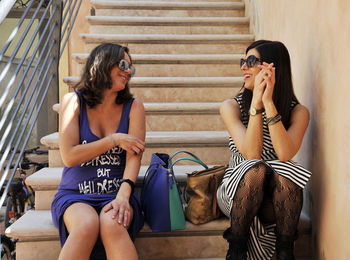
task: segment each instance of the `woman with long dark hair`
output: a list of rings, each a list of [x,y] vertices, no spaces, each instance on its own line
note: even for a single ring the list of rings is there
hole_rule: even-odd
[[[303,194],[302,190],[312,174],[292,159],[300,148],[309,120],[309,113],[306,107],[300,105],[293,91],[290,60],[288,50],[281,42],[260,40],[251,44],[246,51],[246,58],[241,60],[241,68],[244,78],[243,90],[233,99],[227,100],[222,103],[220,110],[221,115],[230,135],[229,146],[232,153],[229,165],[217,194],[219,208],[231,219],[231,225],[224,233],[224,237],[229,243],[229,248],[226,259],[271,259],[275,250],[278,260],[294,260],[294,242],[297,236],[297,227],[303,203]]]
[[[64,95],[60,108],[59,137],[59,147],[64,166],[61,182],[52,204],[52,215],[55,226],[59,228],[60,241],[62,246],[59,259],[105,259],[104,250],[108,259],[138,259],[136,250],[132,241],[143,225],[143,217],[138,196],[134,189],[141,162],[141,157],[144,149],[145,131],[145,112],[142,102],[130,94],[128,83],[135,71],[127,48],[114,44],[103,44],[96,47],[88,57],[80,82],[75,87],[75,92]]]

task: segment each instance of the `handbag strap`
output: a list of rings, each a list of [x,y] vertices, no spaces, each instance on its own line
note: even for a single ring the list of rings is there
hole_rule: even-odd
[[[174,156],[175,157],[177,154],[181,153],[185,153],[200,161],[201,161],[196,155],[190,152],[182,150],[176,152],[170,156],[169,161],[170,161],[170,163]]]
[[[182,160],[187,160],[195,162],[201,165],[206,169],[208,169],[208,166],[203,162],[199,159],[198,158],[194,159],[196,158],[189,158],[184,157],[176,159],[173,163],[171,163],[169,168],[173,170],[173,166],[178,162]]]

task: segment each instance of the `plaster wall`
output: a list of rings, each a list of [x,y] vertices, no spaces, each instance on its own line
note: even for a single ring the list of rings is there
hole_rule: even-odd
[[[309,108],[311,117],[310,124],[301,149],[298,154],[296,159],[311,170],[313,174],[310,184],[309,191],[310,206],[313,229],[314,259],[329,260],[337,259],[341,260],[350,259],[350,249],[348,239],[350,228],[350,157],[350,123],[349,102],[350,96],[348,63],[350,59],[349,43],[350,39],[349,29],[350,23],[350,1],[344,0],[296,0],[292,1],[284,0],[245,0],[247,7],[247,13],[251,18],[251,29],[255,34],[257,39],[268,39],[281,41],[288,47],[291,57],[294,88],[299,101]]]

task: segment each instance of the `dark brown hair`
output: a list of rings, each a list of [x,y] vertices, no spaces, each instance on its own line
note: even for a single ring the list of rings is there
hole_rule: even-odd
[[[101,104],[104,90],[112,88],[111,70],[119,64],[120,60],[124,58],[125,53],[127,53],[131,59],[128,48],[117,44],[105,43],[107,44],[102,44],[94,48],[90,54],[86,62],[83,73],[79,82],[74,87],[75,91],[80,91],[85,102],[91,108],[95,107],[97,104]],[[128,102],[132,97],[127,83],[123,90],[119,91],[116,100],[116,104],[123,104]]]

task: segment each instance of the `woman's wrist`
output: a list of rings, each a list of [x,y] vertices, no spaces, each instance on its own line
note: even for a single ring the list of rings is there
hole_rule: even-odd
[[[112,133],[114,134],[110,134],[109,136],[112,142],[113,146],[113,148],[117,146],[119,146],[119,134],[117,133]]]
[[[262,102],[260,101],[256,101],[252,100],[251,105],[253,107],[258,110],[262,109],[264,106]]]
[[[120,186],[117,196],[123,197],[124,198],[128,200],[130,199],[132,193],[132,189],[131,186],[126,183],[122,182],[120,185]]]

